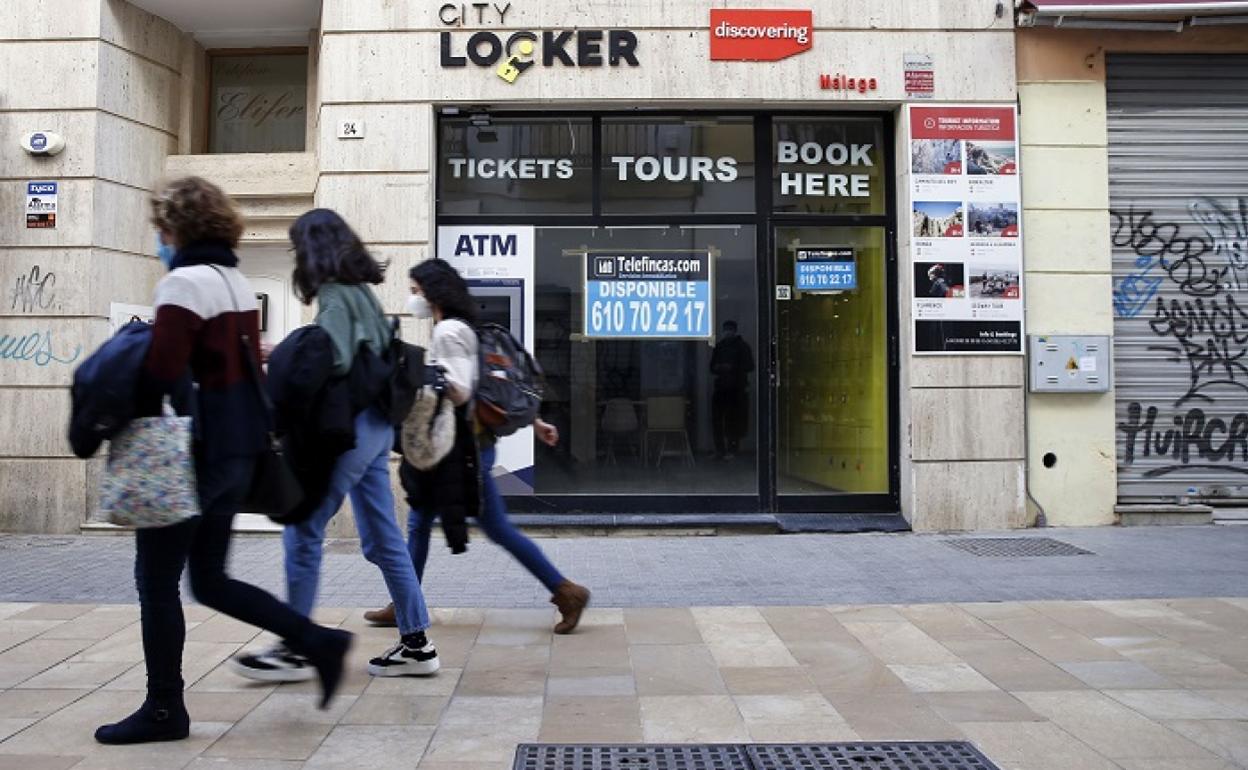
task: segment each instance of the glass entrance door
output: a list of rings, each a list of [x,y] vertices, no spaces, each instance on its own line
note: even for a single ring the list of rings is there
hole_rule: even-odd
[[[776,275],[774,376],[776,493],[780,510],[864,510],[874,507],[865,496],[891,499],[892,458],[890,420],[889,314],[886,232],[882,227],[775,226],[772,241]]]

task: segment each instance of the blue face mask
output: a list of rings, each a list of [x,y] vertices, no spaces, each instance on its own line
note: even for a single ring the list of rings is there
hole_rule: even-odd
[[[162,237],[158,232],[157,237],[157,245],[156,249],[157,255],[167,269],[172,270],[173,266],[173,262],[177,252],[175,248],[164,242]]]

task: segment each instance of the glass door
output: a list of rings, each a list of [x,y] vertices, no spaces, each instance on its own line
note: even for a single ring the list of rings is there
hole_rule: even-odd
[[[772,240],[776,277],[775,310],[776,332],[774,393],[776,450],[776,493],[780,510],[870,510],[891,500],[892,456],[890,421],[889,310],[885,228],[870,226],[839,227],[775,226]]]

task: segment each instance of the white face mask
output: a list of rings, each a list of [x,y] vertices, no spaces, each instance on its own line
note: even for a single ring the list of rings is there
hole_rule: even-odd
[[[430,305],[423,295],[414,294],[409,296],[405,306],[405,311],[409,314],[418,319],[427,319],[433,316],[432,309]]]

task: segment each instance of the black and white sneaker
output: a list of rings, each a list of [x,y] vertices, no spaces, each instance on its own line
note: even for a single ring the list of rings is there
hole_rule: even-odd
[[[316,678],[316,670],[306,658],[289,650],[284,643],[280,642],[267,650],[257,653],[237,656],[231,659],[231,668],[240,675],[253,680],[267,682],[301,682]]]
[[[371,660],[368,667],[368,673],[373,676],[386,677],[409,676],[425,676],[433,674],[440,669],[440,662],[436,649],[422,631],[404,636],[400,642],[381,656]]]

